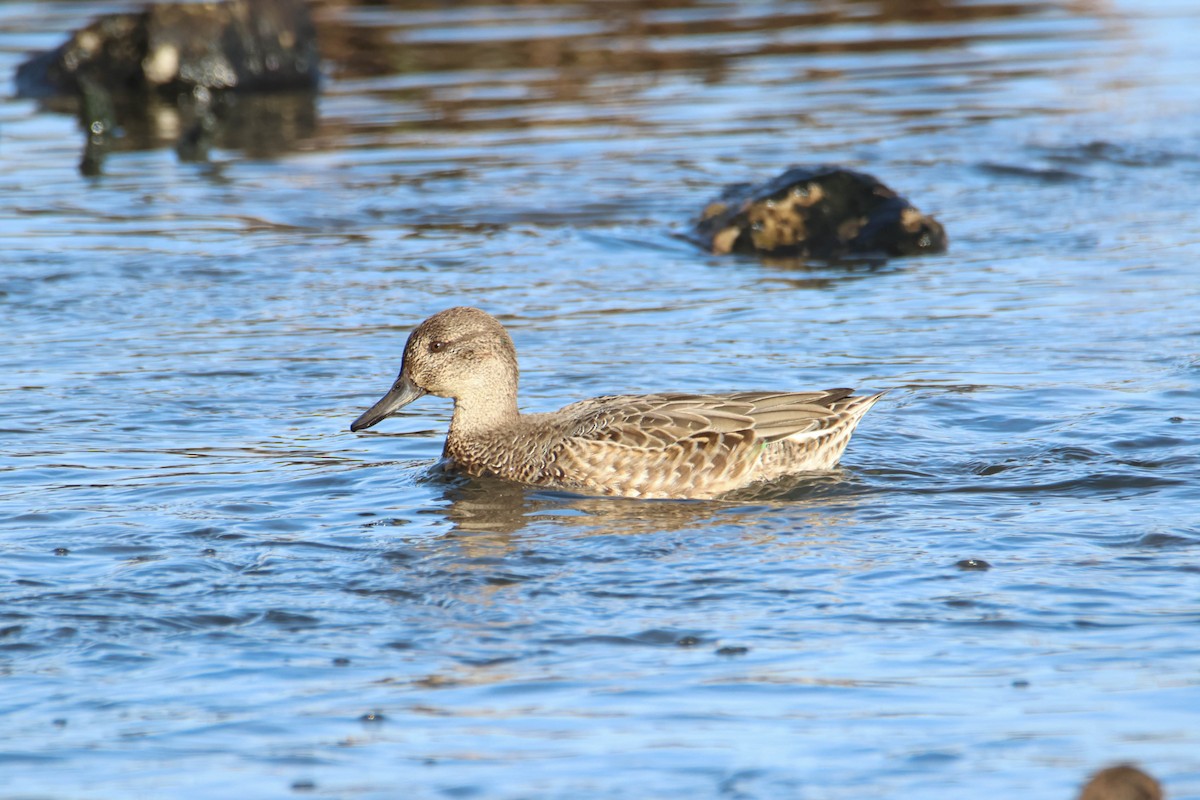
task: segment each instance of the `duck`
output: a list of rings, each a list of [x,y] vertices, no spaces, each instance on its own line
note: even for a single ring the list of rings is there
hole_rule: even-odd
[[[712,499],[754,484],[804,472],[829,471],[837,464],[860,420],[885,393],[857,396],[845,388],[800,392],[748,391],[708,394],[672,392],[637,395],[609,395],[579,401],[548,413],[522,413],[518,407],[519,372],[516,349],[508,332],[496,318],[479,308],[459,306],[432,315],[413,330],[405,345],[400,372],[388,392],[349,425],[352,433],[373,427],[426,394],[453,399],[453,411],[443,451],[444,465],[451,471],[474,477],[493,477],[533,486],[590,495],[653,499]]]

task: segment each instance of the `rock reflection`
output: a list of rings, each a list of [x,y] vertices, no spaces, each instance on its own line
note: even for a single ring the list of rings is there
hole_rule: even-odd
[[[1044,15],[1043,3],[980,4],[942,0],[871,3],[845,2],[798,10],[791,5],[748,13],[738,5],[691,2],[615,2],[411,3],[326,0],[313,5],[313,21],[325,74],[333,77],[330,93],[364,95],[384,102],[376,108],[358,101],[318,122],[314,94],[226,97],[230,92],[120,92],[82,88],[73,96],[42,99],[43,109],[78,114],[88,143],[82,170],[97,173],[106,153],[174,146],[186,160],[203,160],[211,146],[235,150],[257,157],[340,143],[353,134],[380,132],[405,134],[433,130],[517,130],[542,125],[622,124],[645,129],[640,110],[646,90],[684,73],[706,86],[743,83],[748,59],[776,65],[754,81],[764,85],[844,81],[842,68],[808,64],[810,58],[863,53],[959,51],[982,36],[992,43],[1007,36],[1024,41],[1037,36],[1024,27],[1008,33],[995,22]],[[972,66],[973,80],[1008,82],[1012,75]],[[721,124],[762,128],[767,122],[735,116]],[[1045,64],[1029,63],[1027,70],[1048,69]],[[903,23],[904,35],[897,36],[892,26]],[[1090,6],[1081,6],[1076,13],[1096,13]],[[699,95],[683,104],[705,102]]]
[[[901,272],[908,268],[903,265],[903,260],[889,260],[882,256],[821,260],[813,260],[797,258],[758,258],[758,263],[773,270],[763,273],[760,279],[764,285],[786,286],[796,290],[823,291],[833,287],[877,276],[885,271],[892,272]]]
[[[391,1],[387,3],[331,2],[321,3],[318,21],[323,57],[332,61],[336,77],[365,77],[410,72],[458,71],[467,68],[495,70],[553,69],[560,73],[555,84],[560,90],[576,90],[595,74],[697,70],[718,81],[745,56],[791,53],[861,52],[962,46],[965,36],[906,39],[892,35],[833,41],[814,35],[821,29],[850,24],[867,32],[873,25],[947,23],[1020,18],[1044,13],[1044,4],[1025,2],[982,4],[942,0],[879,2],[846,2],[798,11],[790,5],[747,14],[737,3],[717,4],[671,0],[644,2],[510,2],[499,6],[481,1],[456,4],[460,8],[475,8],[471,14],[446,14],[445,3]],[[362,26],[347,21],[347,11],[359,5],[385,5],[395,10],[389,26]],[[814,34],[807,42],[780,35],[788,29],[811,29]],[[715,49],[713,37],[738,37]]]
[[[306,91],[277,94],[234,95],[229,93],[212,95],[202,90],[173,99],[154,97],[103,99],[85,98],[74,112],[71,101],[61,99],[46,106],[77,115],[86,138],[80,171],[87,175],[100,174],[105,159],[109,154],[172,147],[184,162],[206,162],[213,148],[239,151],[252,158],[268,158],[299,149],[317,130],[316,94]]]

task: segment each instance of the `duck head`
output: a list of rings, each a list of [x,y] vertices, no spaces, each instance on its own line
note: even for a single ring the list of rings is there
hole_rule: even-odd
[[[454,307],[438,313],[421,323],[408,337],[399,375],[388,392],[350,425],[351,432],[371,427],[426,394],[455,399],[456,406],[465,402],[512,404],[515,409],[518,374],[515,347],[508,333],[496,319],[482,310],[470,307]]]

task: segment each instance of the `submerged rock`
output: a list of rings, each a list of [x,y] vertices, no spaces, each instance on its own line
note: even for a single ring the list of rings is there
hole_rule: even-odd
[[[775,179],[759,184],[736,184],[728,187],[717,200],[707,206],[689,234],[691,238],[716,255],[734,252],[779,257],[834,258],[857,255],[910,255],[945,251],[948,241],[942,224],[918,211],[907,200],[870,175],[833,166],[793,167]]]
[[[304,0],[227,0],[205,3],[152,3],[139,12],[106,14],[71,35],[67,41],[54,50],[36,55],[17,68],[17,92],[22,97],[81,96],[98,88],[114,94],[150,90],[230,90],[258,92],[316,88],[319,65],[315,26]]]

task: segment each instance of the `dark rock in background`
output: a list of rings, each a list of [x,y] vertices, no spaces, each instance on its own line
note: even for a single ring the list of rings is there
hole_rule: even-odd
[[[941,224],[917,210],[908,201],[870,175],[832,166],[792,167],[777,178],[760,184],[736,184],[728,187],[716,201],[708,205],[688,236],[715,254],[735,252],[777,257],[834,258],[857,255],[908,255],[944,252],[948,240]]]
[[[80,169],[86,175],[97,175],[110,152],[173,145],[183,161],[206,161],[211,146],[235,147],[259,154],[279,153],[315,130],[315,98],[320,66],[316,29],[307,4],[301,0],[228,0],[204,3],[154,3],[135,13],[105,14],[74,33],[58,48],[32,57],[17,69],[18,96],[38,98],[44,109],[77,114],[86,139]]]
[[[97,88],[113,93],[197,88],[257,92],[317,88],[319,61],[315,27],[306,4],[300,0],[228,0],[216,3],[185,4],[153,3],[140,12],[104,15],[76,32],[55,50],[40,54],[18,67],[17,92],[22,97],[79,96]]]

